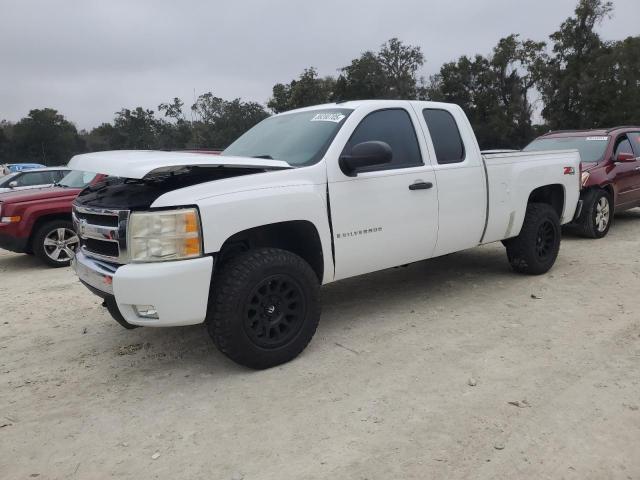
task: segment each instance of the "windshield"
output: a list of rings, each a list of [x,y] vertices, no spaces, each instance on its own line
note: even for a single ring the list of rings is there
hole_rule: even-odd
[[[535,151],[556,150],[575,149],[579,150],[580,155],[582,162],[596,163],[602,160],[604,154],[609,140],[609,136],[592,136],[588,137],[570,137],[548,138],[542,138],[535,140],[522,150],[525,151]]]
[[[71,171],[60,180],[56,185],[65,187],[74,188],[83,188],[91,182],[95,178],[96,174],[88,172],[78,171]]]
[[[354,110],[337,108],[306,111],[274,116],[264,120],[245,133],[221,153],[226,156],[238,156],[282,160],[293,166],[302,166],[311,164],[320,160],[348,116]]]

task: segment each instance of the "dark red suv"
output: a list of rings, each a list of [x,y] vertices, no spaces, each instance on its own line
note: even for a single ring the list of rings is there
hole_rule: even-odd
[[[580,203],[574,224],[583,235],[593,238],[601,238],[607,235],[614,212],[620,211],[640,206],[640,126],[625,126],[607,129],[574,131],[553,131],[539,137],[527,146],[523,151],[578,149],[582,158],[581,171],[581,179],[582,189]]]
[[[72,203],[80,191],[88,185],[95,185],[106,177],[102,175],[78,171],[71,171],[53,187],[2,193],[0,193],[0,248],[20,253],[34,254],[49,266],[60,267],[69,265],[79,241],[73,229],[71,214]]]

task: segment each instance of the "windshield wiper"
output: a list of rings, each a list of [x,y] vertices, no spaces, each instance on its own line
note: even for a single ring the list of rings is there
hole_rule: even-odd
[[[262,154],[264,155],[258,155],[252,156],[252,158],[265,159],[273,160],[273,158],[272,156],[267,154]]]

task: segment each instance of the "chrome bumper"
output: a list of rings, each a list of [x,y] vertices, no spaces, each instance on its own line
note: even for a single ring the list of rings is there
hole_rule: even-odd
[[[84,254],[80,248],[72,261],[72,267],[82,282],[100,291],[110,295],[114,295],[113,286],[113,276],[118,268],[118,266],[91,258]]]

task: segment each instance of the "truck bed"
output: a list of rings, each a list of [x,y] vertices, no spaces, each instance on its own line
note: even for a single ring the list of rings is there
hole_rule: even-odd
[[[558,184],[558,172],[563,173],[561,185],[564,193],[564,207],[560,217],[561,224],[566,224],[573,219],[579,196],[579,188],[575,189],[575,184],[580,184],[580,156],[578,150],[560,150],[539,152],[491,154],[482,156],[486,175],[488,198],[488,205],[485,231],[480,243],[488,243],[516,236],[520,230],[524,219],[525,209],[516,207],[527,204],[529,194],[535,185]],[[557,171],[548,167],[556,165]]]

